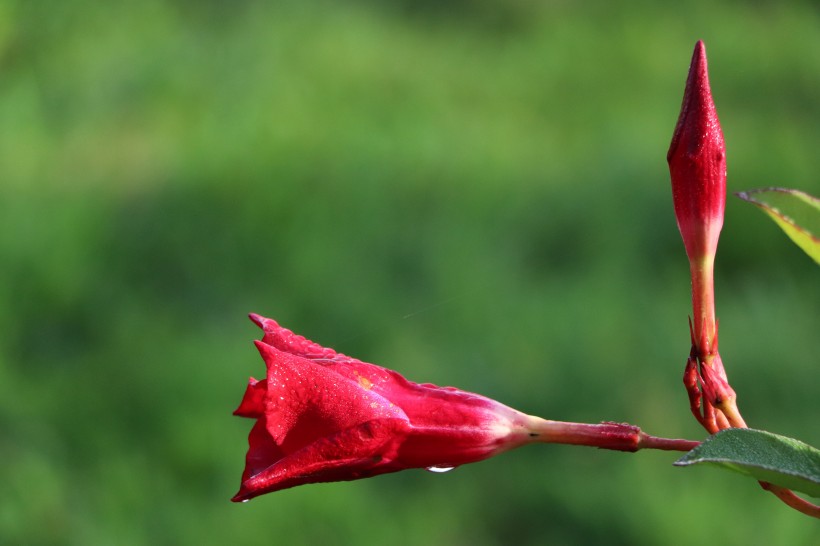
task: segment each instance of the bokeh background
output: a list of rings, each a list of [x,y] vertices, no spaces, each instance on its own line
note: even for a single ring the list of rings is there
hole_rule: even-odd
[[[750,480],[706,468],[673,468],[674,453],[625,454],[564,446],[533,446],[442,475],[412,471],[356,482],[303,486],[236,505],[228,500],[238,488],[251,421],[231,417],[250,376],[265,373],[251,340],[260,335],[245,313],[258,312],[337,350],[399,370],[412,380],[460,386],[552,420],[629,421],[658,436],[701,438],[680,380],[688,348],[689,270],[673,217],[666,158],[694,42],[705,39],[715,99],[727,141],[730,191],[780,184],[820,194],[820,10],[816,2],[536,2],[521,0],[438,1],[225,1],[55,2],[3,0],[0,4],[0,538],[2,544],[409,544],[488,545],[503,544],[817,544],[818,524],[784,507]],[[717,292],[723,358],[749,424],[818,444],[819,269],[755,208],[730,197],[717,265]]]

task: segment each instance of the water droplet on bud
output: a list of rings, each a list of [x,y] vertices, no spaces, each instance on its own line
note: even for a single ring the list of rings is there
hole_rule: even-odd
[[[433,466],[426,468],[427,471],[435,473],[443,473],[451,471],[455,467],[437,466]]]

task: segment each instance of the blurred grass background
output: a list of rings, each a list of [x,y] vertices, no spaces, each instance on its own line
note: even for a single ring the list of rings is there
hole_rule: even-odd
[[[708,469],[673,469],[674,454],[648,452],[631,455],[562,446],[534,446],[442,475],[413,471],[363,481],[300,487],[234,506],[228,500],[238,487],[251,422],[231,417],[248,377],[265,371],[250,341],[260,334],[244,315],[253,310],[340,351],[399,370],[410,379],[460,386],[552,420],[629,421],[657,435],[701,438],[680,381],[688,345],[688,270],[673,217],[666,158],[694,42],[706,40],[713,89],[728,147],[729,191],[779,184],[820,194],[820,10],[815,2],[655,2],[409,1],[221,1],[55,2],[2,0],[0,4],[0,494],[0,542],[7,544],[684,544],[706,539],[721,544],[812,544],[819,536],[817,524],[787,509],[749,480]],[[818,269],[755,208],[731,197],[716,268],[722,354],[748,423],[818,444]]]

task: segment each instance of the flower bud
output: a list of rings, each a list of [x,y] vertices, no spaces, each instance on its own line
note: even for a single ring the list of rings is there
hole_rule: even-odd
[[[702,41],[697,41],[688,75],[680,114],[667,156],[670,170],[676,219],[690,260],[700,260],[714,257],[723,222],[726,194],[726,169],[724,140],[709,85],[705,48]]]
[[[680,114],[667,156],[670,170],[676,220],[689,258],[692,281],[693,321],[693,341],[699,358],[716,351],[716,323],[714,305],[713,266],[720,232],[723,222],[726,193],[726,172],[724,140],[709,86],[705,48],[702,41],[697,41],[687,80]]]

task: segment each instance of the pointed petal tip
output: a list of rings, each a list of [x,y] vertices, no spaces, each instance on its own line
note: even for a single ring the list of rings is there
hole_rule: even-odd
[[[710,94],[708,72],[708,67],[705,46],[701,39],[695,45],[690,64],[684,92],[684,98],[682,108],[682,112],[688,109],[692,102],[701,100],[705,94]]]
[[[232,414],[239,417],[258,418],[263,413],[264,408],[262,399],[265,393],[265,384],[251,377],[248,382],[247,388],[242,400],[236,410]]]
[[[671,164],[682,139],[688,142],[683,147],[688,154],[700,149],[706,139],[710,138],[714,140],[712,144],[723,150],[723,139],[711,91],[705,46],[703,41],[699,39],[695,46],[687,77],[679,116],[667,156],[667,161]],[[688,133],[686,138],[683,133]]]
[[[260,328],[264,328],[264,324],[265,318],[260,315],[253,313],[249,313],[248,317],[249,317],[251,321],[258,325]]]
[[[703,41],[699,40],[695,46],[690,66],[690,79],[695,78],[706,82],[708,87],[708,78],[707,59],[705,45]]]
[[[258,326],[267,334],[274,333],[280,330],[284,330],[275,320],[255,313],[249,313],[248,318]]]
[[[240,491],[231,498],[231,502],[240,503],[248,502],[249,498],[247,498],[247,493],[244,489],[240,489]]]
[[[286,353],[281,352],[275,347],[261,340],[254,340],[254,343],[268,370],[274,363],[279,362]]]

